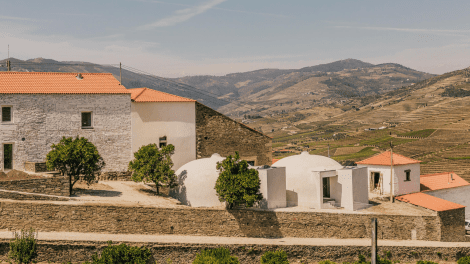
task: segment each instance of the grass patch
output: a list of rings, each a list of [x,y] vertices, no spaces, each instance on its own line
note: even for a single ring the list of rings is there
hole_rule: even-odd
[[[368,140],[363,140],[359,143],[362,145],[375,145],[379,147],[380,148],[385,149],[390,147],[390,141],[392,141],[392,144],[395,146],[403,144],[417,140],[418,139],[412,139],[396,138],[389,136],[384,136],[386,137],[382,137]]]
[[[405,133],[399,134],[397,135],[401,136],[416,137],[425,138],[429,136],[437,130],[435,129],[425,129],[423,130],[413,131]]]
[[[356,153],[351,154],[347,155],[343,155],[332,157],[334,160],[339,161],[350,160],[354,160],[366,158],[378,153],[378,152],[373,150],[373,147],[367,147],[363,149]]]
[[[445,159],[456,160],[466,160],[470,159],[470,156],[465,156],[467,157],[449,157]]]

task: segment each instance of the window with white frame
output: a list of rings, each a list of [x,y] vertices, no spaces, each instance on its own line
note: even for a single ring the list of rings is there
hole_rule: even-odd
[[[92,123],[92,112],[82,112],[81,115],[81,128],[84,129],[89,129],[93,128]]]

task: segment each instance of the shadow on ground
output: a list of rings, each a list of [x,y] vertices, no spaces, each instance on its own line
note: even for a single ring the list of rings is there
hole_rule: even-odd
[[[279,238],[284,237],[280,229],[280,225],[276,213],[271,211],[258,210],[240,209],[234,209],[230,210],[227,210],[236,220],[241,232],[247,237]]]
[[[122,195],[122,192],[118,191],[106,190],[96,190],[90,189],[74,188],[72,197],[74,197],[82,195],[92,196],[101,197],[117,197]]]

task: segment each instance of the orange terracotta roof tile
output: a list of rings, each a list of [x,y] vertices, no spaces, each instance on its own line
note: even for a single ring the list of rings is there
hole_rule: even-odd
[[[274,159],[273,157],[272,161],[272,165],[273,164],[281,159]]]
[[[77,79],[77,73],[33,72],[0,72],[0,93],[5,94],[129,94],[130,92],[123,86],[119,82],[111,73],[81,73],[82,79]]]
[[[147,88],[135,88],[131,89],[127,89],[131,92],[131,99],[135,102],[195,102],[195,100],[190,99],[178,96]]]
[[[405,195],[396,197],[397,200],[401,201],[422,207],[436,211],[444,211],[462,208],[466,207],[465,206],[455,203],[439,198],[423,193],[413,193]]]
[[[384,152],[364,160],[357,162],[357,164],[378,165],[390,166],[391,164],[391,156],[390,151],[385,151],[387,152]],[[395,153],[393,153],[393,165],[402,165],[419,163],[422,161],[412,159]]]
[[[470,185],[469,183],[453,172],[442,172],[444,173],[429,174],[420,176],[420,185],[421,191],[430,191],[444,189],[452,188]]]

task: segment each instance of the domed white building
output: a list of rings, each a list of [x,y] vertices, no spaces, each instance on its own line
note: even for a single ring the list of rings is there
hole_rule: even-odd
[[[273,167],[286,167],[286,192],[287,206],[296,206],[319,209],[326,208],[342,207],[349,210],[355,210],[368,207],[367,176],[367,170],[360,168],[345,168],[333,159],[324,156],[316,155],[311,155],[307,152],[302,152],[301,154],[287,157],[280,160],[273,164]]]
[[[198,159],[187,163],[178,169],[175,174],[178,176],[178,187],[170,190],[170,196],[179,200],[182,204],[194,207],[209,207],[222,205],[223,203],[219,201],[216,191],[214,188],[219,175],[219,173],[216,167],[217,162],[221,162],[225,159],[218,154],[214,154],[209,158]]]

